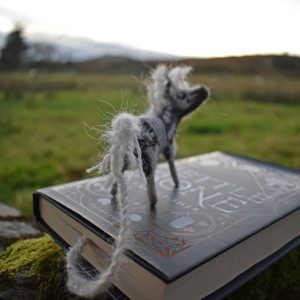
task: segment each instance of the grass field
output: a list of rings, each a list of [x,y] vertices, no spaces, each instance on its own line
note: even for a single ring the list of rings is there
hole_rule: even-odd
[[[53,74],[41,74],[36,77],[24,73],[10,74],[1,73],[0,81],[0,201],[18,207],[24,214],[32,214],[32,192],[38,188],[88,177],[84,170],[93,165],[102,149],[94,132],[85,128],[83,123],[93,126],[104,124],[108,122],[115,110],[126,109],[138,113],[147,107],[145,100],[145,89],[139,81],[129,76],[120,76]],[[177,138],[178,146],[177,157],[189,156],[216,150],[223,150],[277,163],[293,168],[300,169],[300,78],[290,78],[222,75],[193,76],[195,82],[201,81],[212,88],[212,98],[203,107],[182,123]],[[299,286],[299,270],[300,252],[295,250],[282,262],[277,264],[233,295],[231,299],[294,299],[300,295]]]
[[[0,202],[12,204],[27,214],[31,214],[31,195],[34,190],[41,187],[87,177],[85,170],[95,162],[101,149],[94,133],[84,127],[84,122],[91,126],[99,125],[109,121],[114,110],[118,111],[124,109],[138,113],[146,108],[145,89],[141,82],[130,76],[114,76],[43,74],[34,79],[23,73],[0,75],[0,191]],[[294,168],[300,168],[300,79],[266,78],[247,76],[225,76],[211,75],[192,78],[195,82],[199,81],[208,84],[212,90],[212,99],[182,123],[177,139],[178,145],[177,157],[182,157],[217,150],[228,151],[278,163]],[[281,94],[271,103],[270,94]],[[266,98],[261,97],[265,90]]]

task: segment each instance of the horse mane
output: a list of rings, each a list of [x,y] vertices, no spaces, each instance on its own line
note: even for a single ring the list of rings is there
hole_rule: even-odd
[[[167,99],[165,99],[164,95],[165,91],[165,87],[168,81],[171,80],[172,84],[175,88],[180,90],[190,88],[189,84],[186,79],[188,75],[192,69],[190,66],[178,66],[173,68],[169,68],[165,65],[160,65],[150,73],[150,77],[146,83],[148,94],[147,100],[148,100],[150,107],[150,112],[154,114],[161,112],[168,103]]]

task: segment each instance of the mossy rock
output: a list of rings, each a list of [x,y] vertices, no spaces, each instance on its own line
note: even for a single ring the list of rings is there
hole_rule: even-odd
[[[34,293],[29,296],[22,295],[22,299],[33,299],[32,295],[37,299],[75,299],[79,300],[80,298],[70,295],[65,288],[65,270],[64,266],[65,262],[63,252],[59,246],[46,234],[39,238],[30,239],[19,241],[13,244],[0,254],[0,300],[3,292],[13,289],[17,286],[20,276],[26,279],[25,286],[31,286],[32,293],[32,282],[34,282]],[[294,299],[300,299],[300,248],[294,250],[271,267],[266,270],[227,298],[228,300],[243,299],[256,299],[261,300],[274,299],[278,300],[283,299],[293,300]],[[17,299],[18,297],[4,298],[5,299]],[[109,299],[109,297],[101,297],[98,299]],[[30,279],[33,279],[29,285]]]
[[[36,299],[59,299],[61,291],[64,290],[64,256],[60,247],[47,235],[43,235],[42,237],[33,239],[22,240],[15,243],[8,247],[5,251],[0,254],[0,291],[4,291],[8,289],[15,288],[16,285],[21,285],[16,282],[17,280],[18,274],[23,274],[25,273],[28,278],[26,285],[28,285],[28,280],[32,279],[32,282],[36,282]]]

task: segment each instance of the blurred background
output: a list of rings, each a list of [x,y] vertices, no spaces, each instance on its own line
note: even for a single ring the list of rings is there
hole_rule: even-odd
[[[54,0],[50,2],[29,0],[25,1],[10,0],[5,2],[0,0],[0,202],[15,207],[23,214],[32,216],[32,193],[39,188],[88,177],[85,170],[94,164],[102,150],[95,131],[89,128],[107,123],[116,112],[125,109],[138,114],[146,109],[146,90],[143,82],[151,69],[159,63],[174,65],[191,64],[194,69],[191,81],[209,86],[212,92],[211,99],[180,126],[177,138],[178,146],[177,158],[218,150],[227,151],[273,162],[296,169],[300,168],[300,56],[299,30],[300,26],[300,2],[296,0],[240,1],[236,0],[186,1],[98,1],[88,0],[81,2]],[[290,269],[284,280],[267,275],[259,278],[255,283],[265,291],[249,289],[247,295],[255,295],[256,299],[267,299],[270,292],[281,286],[276,299],[284,292],[285,299],[292,299],[299,287],[299,271],[291,266],[299,264],[299,253],[294,252],[285,263],[272,269],[273,274]],[[247,299],[245,292],[239,299]]]
[[[26,214],[32,214],[31,196],[34,189],[87,177],[85,169],[94,164],[101,149],[93,131],[87,130],[84,123],[92,127],[109,121],[114,110],[126,109],[138,114],[146,108],[146,92],[143,81],[151,69],[159,63],[192,65],[194,69],[192,81],[209,85],[213,96],[206,104],[183,123],[178,134],[178,158],[216,150],[223,150],[279,163],[292,168],[300,168],[300,44],[298,39],[300,24],[300,5],[298,1],[252,1],[247,3],[239,1],[187,1],[176,4],[170,1],[153,1],[142,4],[138,1],[97,1],[87,0],[84,4],[54,0],[45,4],[30,0],[23,2],[12,0],[0,5],[0,201],[14,206]]]

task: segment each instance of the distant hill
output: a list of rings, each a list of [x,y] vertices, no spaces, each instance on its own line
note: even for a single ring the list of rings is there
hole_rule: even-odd
[[[300,75],[300,57],[296,56],[292,56],[285,54],[283,55],[255,55],[236,57],[213,58],[207,59],[191,59],[185,60],[185,62],[194,66],[197,71],[225,73],[242,73],[253,74],[257,73],[262,74],[285,73],[296,74]]]
[[[108,56],[73,64],[74,70],[81,72],[112,73],[123,73],[138,74],[145,72],[159,63],[176,64],[185,64],[192,65],[196,73],[216,73],[261,74],[287,74],[300,76],[300,57],[287,55],[255,55],[251,56],[231,57],[218,58],[198,59],[195,58],[191,59],[156,60],[146,61],[139,61],[123,57]]]
[[[134,74],[139,74],[144,71],[151,68],[149,67],[157,62],[157,61],[148,62],[136,60],[124,57],[116,56],[106,56],[103,57],[73,64],[73,69],[80,72],[91,73],[89,72],[96,73],[111,73]]]
[[[156,52],[132,48],[124,45],[108,43],[102,43],[88,39],[63,36],[52,36],[39,34],[26,37],[26,41],[29,46],[28,61],[25,68],[34,68],[53,71],[67,70],[76,72],[141,74],[143,72],[148,72],[152,68],[159,63],[176,64],[188,64],[193,66],[196,73],[227,73],[250,74],[280,74],[296,76],[300,76],[300,57],[285,54],[279,55],[253,55],[237,57],[211,58],[182,58],[163,53]],[[5,39],[5,34],[0,32],[0,49],[3,44]]]

